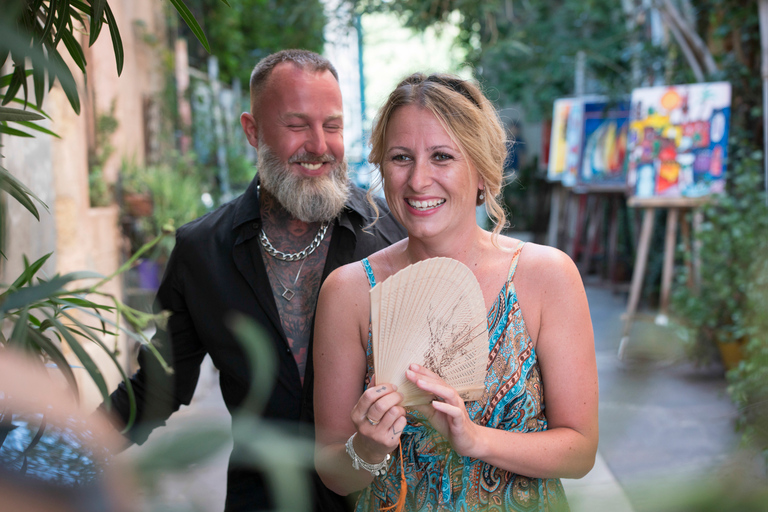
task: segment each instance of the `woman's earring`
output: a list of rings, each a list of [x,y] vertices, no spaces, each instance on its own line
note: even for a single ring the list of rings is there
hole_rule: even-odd
[[[477,198],[476,203],[479,206],[483,204],[485,200],[485,196],[484,189],[479,189]]]

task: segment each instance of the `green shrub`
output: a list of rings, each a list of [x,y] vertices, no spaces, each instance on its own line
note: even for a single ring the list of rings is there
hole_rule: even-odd
[[[756,285],[756,276],[768,250],[768,209],[762,175],[762,153],[746,149],[736,150],[729,172],[729,185],[726,193],[718,195],[702,209],[703,220],[696,234],[699,268],[698,276],[694,280],[699,284],[692,289],[685,286],[690,277],[687,268],[679,273],[678,285],[673,296],[673,310],[691,330],[691,358],[700,363],[710,362],[717,355],[716,342],[734,342],[751,339],[760,334],[754,315],[750,313],[751,295]]]
[[[720,195],[703,209],[704,220],[696,237],[699,248],[699,286],[693,289],[686,287],[688,272],[682,271],[673,298],[673,309],[690,332],[690,355],[697,362],[709,362],[718,355],[717,343],[740,343],[743,359],[727,373],[729,395],[739,408],[739,422],[745,441],[768,453],[768,344],[768,215],[768,208],[763,173],[763,153],[744,146],[736,150],[730,167],[728,193]]]

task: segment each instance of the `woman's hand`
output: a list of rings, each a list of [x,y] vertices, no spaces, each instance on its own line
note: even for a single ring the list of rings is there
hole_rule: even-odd
[[[377,384],[369,387],[363,394],[353,408],[351,414],[351,420],[355,425],[357,433],[353,442],[355,451],[362,459],[371,464],[375,464],[381,461],[398,446],[401,434],[407,422],[405,415],[405,410],[400,404],[403,398],[394,384]]]
[[[431,370],[416,364],[411,364],[406,373],[406,378],[413,383],[420,389],[435,396],[430,405],[419,406],[415,407],[430,423],[438,432],[450,442],[453,448],[459,455],[470,456],[479,438],[479,426],[472,422],[468,414],[463,400],[457,391],[446,384],[444,380]]]

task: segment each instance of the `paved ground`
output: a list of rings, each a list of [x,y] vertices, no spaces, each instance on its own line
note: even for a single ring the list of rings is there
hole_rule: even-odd
[[[703,482],[734,466],[733,456],[738,440],[734,427],[735,409],[725,393],[725,382],[720,368],[698,369],[684,361],[671,333],[648,322],[635,324],[622,361],[617,356],[622,327],[621,318],[626,302],[626,295],[614,294],[607,289],[587,285],[593,321],[600,386],[600,421],[601,435],[597,462],[594,469],[584,479],[563,481],[574,512],[662,512],[672,492],[678,497],[688,491],[687,482]],[[208,512],[219,512],[223,509],[226,453],[203,465],[198,465],[186,473],[167,477],[160,486],[167,504]],[[216,371],[208,360],[193,405],[184,408],[173,417],[166,428],[157,430],[144,446],[131,448],[124,456],[129,457],[151,449],[156,440],[202,418],[213,418],[225,425],[229,420],[218,389]],[[657,348],[654,352],[647,350],[649,346]]]

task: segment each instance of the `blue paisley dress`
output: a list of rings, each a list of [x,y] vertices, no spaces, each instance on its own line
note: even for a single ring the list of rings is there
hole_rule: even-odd
[[[408,422],[401,439],[407,486],[405,510],[410,511],[569,511],[561,480],[533,478],[508,472],[473,458],[460,456],[451,449],[449,442],[433,429],[418,412],[411,410],[408,415]],[[547,421],[544,413],[543,390],[536,352],[524,323],[513,282],[514,273],[524,242],[516,247],[506,282],[488,314],[489,356],[484,394],[480,400],[466,403],[469,416],[476,424],[520,433],[547,430]],[[373,482],[360,493],[356,511],[378,511],[397,502],[401,484],[400,454],[397,449],[385,475],[375,477]],[[366,387],[373,372],[372,346],[369,330]],[[366,258],[363,263],[372,288],[376,279]]]

